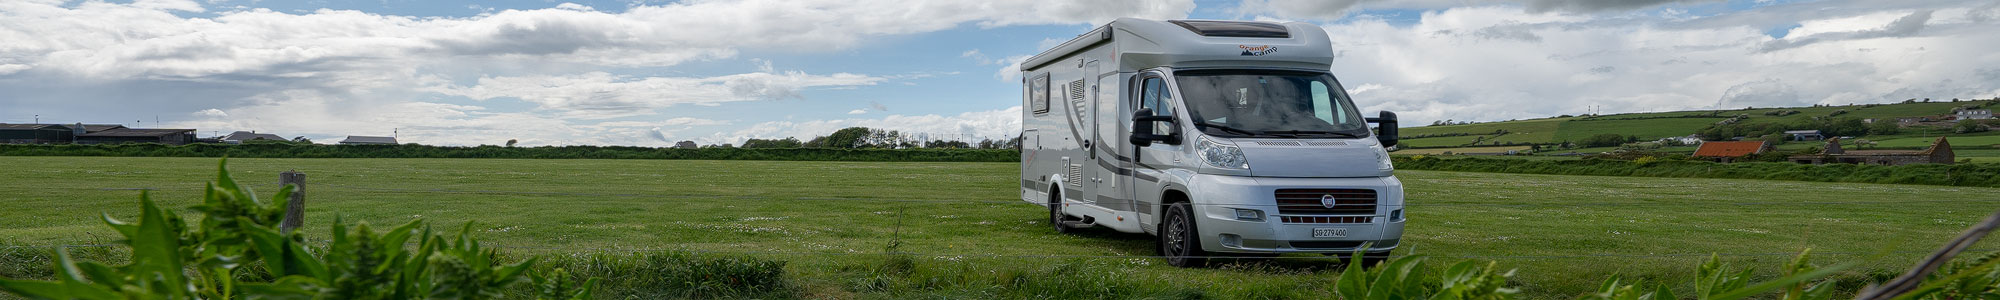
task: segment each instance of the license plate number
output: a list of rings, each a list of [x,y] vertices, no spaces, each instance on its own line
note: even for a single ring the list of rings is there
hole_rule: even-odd
[[[1314,228],[1312,231],[1312,237],[1317,238],[1338,238],[1347,236],[1347,228]]]

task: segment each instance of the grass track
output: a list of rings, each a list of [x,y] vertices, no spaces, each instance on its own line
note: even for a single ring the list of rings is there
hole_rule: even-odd
[[[334,216],[380,225],[399,224],[420,216],[448,228],[475,219],[476,236],[496,245],[565,248],[573,250],[509,250],[524,253],[571,254],[595,248],[677,248],[722,251],[878,253],[893,240],[901,240],[901,250],[927,254],[1064,255],[1150,255],[1154,250],[1148,237],[1097,231],[1061,236],[1046,228],[1041,207],[1015,202],[1018,165],[1009,163],[885,163],[635,160],[384,159],[236,159],[230,163],[237,177],[268,196],[276,173],[293,168],[310,174],[308,233],[323,235]],[[1809,248],[1822,253],[1889,253],[1881,255],[1825,255],[1818,262],[1863,261],[1863,269],[1841,275],[1847,279],[1895,273],[1921,254],[1906,251],[1926,251],[2000,206],[2000,196],[2000,189],[1740,180],[1604,177],[1399,171],[1412,204],[1404,254],[1489,257],[1520,271],[1515,278],[1530,298],[1570,298],[1593,288],[1610,274],[1685,284],[1703,253],[1787,253]],[[1220,298],[1325,298],[1338,266],[1323,259],[1290,259],[1209,269],[1175,269],[1148,258],[918,257],[916,274],[942,274],[975,279],[880,290],[854,288],[860,267],[881,264],[876,256],[757,254],[783,260],[805,298],[1005,297],[1007,277],[1050,270],[1057,264],[1081,265],[1096,271],[1079,288],[1106,288],[1108,292],[1194,290]],[[136,192],[120,188],[155,188],[154,198],[169,208],[191,205],[214,170],[215,160],[198,158],[0,157],[0,244],[90,243],[112,235],[97,219],[100,212],[127,219],[135,213]],[[1787,255],[1726,258],[1770,277]],[[919,202],[814,200],[807,198],[866,198],[914,200]],[[510,193],[440,193],[421,190],[514,192]],[[1690,254],[1670,257],[1626,257],[1662,254]],[[1802,204],[1833,201],[1864,204]]]

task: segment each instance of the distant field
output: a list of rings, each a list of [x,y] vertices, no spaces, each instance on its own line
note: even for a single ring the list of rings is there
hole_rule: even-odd
[[[1655,140],[1661,138],[1686,136],[1723,119],[1719,118],[1661,118],[1657,119],[1598,121],[1571,121],[1561,123],[1555,137],[1556,141],[1581,141],[1592,136],[1603,134],[1615,134],[1637,136],[1642,140]]]
[[[1637,136],[1644,140],[1693,134],[1711,124],[1732,116],[1748,115],[1747,123],[1776,123],[1787,124],[1832,115],[1834,111],[1846,110],[1833,118],[1885,119],[1890,118],[1949,114],[1954,107],[1988,103],[1983,101],[1949,102],[1949,99],[1933,100],[1942,102],[1899,104],[1883,104],[1870,107],[1861,105],[1847,106],[1742,109],[1717,111],[1686,111],[1620,114],[1589,117],[1541,119],[1461,125],[1415,127],[1400,129],[1406,135],[1445,133],[1468,133],[1486,135],[1501,129],[1516,133],[1497,137],[1489,136],[1481,145],[1506,142],[1548,144],[1570,141],[1578,141],[1591,136],[1608,133]],[[1907,129],[1904,134],[1869,138],[1894,143],[1884,143],[1882,147],[1907,148],[1928,146],[1930,139],[1906,140],[1902,139],[1928,136],[1933,137],[1947,132],[1910,132],[1918,129]],[[1953,144],[1959,148],[2000,144],[2000,134],[1953,135]],[[1463,145],[1471,141],[1472,137],[1453,137],[1456,139],[1412,139],[1412,145],[1427,147]],[[1783,150],[1815,148],[1817,144],[1790,143],[1778,146]],[[1613,150],[1617,148],[1576,149],[1580,153],[1592,153]],[[1771,116],[1764,113],[1789,110],[1799,112],[1786,116]],[[1429,151],[1475,152],[1477,150],[1431,149]],[[1544,151],[1544,153],[1565,153],[1570,151]],[[1703,116],[1696,118],[1684,118],[1687,116]]]
[[[1480,138],[1487,136],[1480,135],[1478,136],[1453,136],[1411,139],[1406,139],[1399,141],[1400,145],[1405,145],[1409,147],[1454,147],[1469,144]]]
[[[1406,149],[1393,152],[1393,154],[1400,155],[1438,155],[1446,152],[1457,153],[1503,153],[1507,151],[1529,150],[1530,146],[1497,146],[1495,147],[1477,147],[1455,148],[1427,149]]]
[[[1990,145],[2000,144],[2000,135],[1988,135],[1984,136],[1956,136],[1947,138],[1948,142],[1956,148],[1964,148],[1969,147],[1974,148],[1991,147]],[[1917,148],[1928,147],[1938,139],[1934,136],[1932,137],[1921,137],[1901,138],[1876,141],[1878,147],[1905,148]]]
[[[1451,133],[1467,133],[1479,135],[1486,135],[1503,129],[1509,132],[1502,140],[1507,141],[1546,141],[1554,137],[1560,123],[1567,119],[1539,119],[1531,120],[1463,125],[1432,126],[1403,128],[1399,132],[1404,135],[1412,135]]]
[[[648,160],[373,159],[235,159],[230,165],[239,179],[268,196],[277,172],[295,169],[309,174],[308,238],[321,239],[334,216],[380,226],[423,217],[446,229],[475,220],[475,236],[503,248],[502,252],[576,255],[604,248],[660,248],[764,253],[747,255],[788,261],[785,272],[804,298],[995,298],[1024,276],[1078,265],[1085,275],[1066,285],[1100,294],[1144,296],[1156,291],[1196,291],[1212,298],[1270,298],[1327,299],[1339,265],[1310,255],[1271,261],[1242,260],[1229,267],[1178,270],[1156,259],[1119,257],[1155,253],[1149,237],[1096,231],[1075,235],[1055,234],[1046,225],[1041,207],[1016,201],[1017,163],[889,163]],[[1525,299],[1576,298],[1613,274],[1673,284],[1685,296],[1696,264],[1711,252],[1761,254],[1724,257],[1734,265],[1755,267],[1761,279],[1772,277],[1793,252],[1811,248],[1821,263],[1860,261],[1862,268],[1838,276],[1849,280],[1893,274],[2000,205],[1989,201],[2000,189],[1775,181],[1606,177],[1398,171],[1412,205],[1405,245],[1397,254],[1431,255],[1445,263],[1467,257],[1497,260],[1503,269],[1514,269]],[[0,157],[0,241],[7,245],[104,242],[112,233],[98,220],[99,212],[126,219],[135,214],[136,188],[150,188],[166,208],[193,205],[217,161],[203,158]],[[877,255],[894,241],[917,256],[914,275],[882,275],[873,272],[885,259]],[[857,283],[879,275],[901,282],[875,289]],[[1111,256],[1107,257],[1042,257],[1038,255]]]

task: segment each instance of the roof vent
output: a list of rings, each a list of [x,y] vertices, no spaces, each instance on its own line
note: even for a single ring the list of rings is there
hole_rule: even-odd
[[[1289,33],[1283,25],[1267,23],[1234,21],[1175,20],[1167,22],[1180,26],[1200,35],[1211,37],[1239,37],[1262,38],[1289,38]]]

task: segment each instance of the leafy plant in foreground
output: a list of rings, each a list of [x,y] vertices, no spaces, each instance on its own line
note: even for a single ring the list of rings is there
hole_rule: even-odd
[[[418,220],[379,234],[360,224],[351,230],[336,219],[332,240],[324,247],[307,247],[301,234],[281,234],[277,228],[283,213],[283,204],[262,202],[241,188],[223,167],[215,181],[207,186],[203,203],[192,208],[202,213],[198,225],[192,227],[178,215],[160,209],[145,192],[140,196],[141,215],[135,224],[104,217],[106,222],[120,234],[132,251],[131,263],[116,268],[99,263],[73,261],[66,251],[57,250],[54,281],[0,279],[0,291],[33,299],[317,299],[412,299],[416,298],[477,299],[502,298],[510,286],[532,278],[537,285],[535,297],[546,299],[589,299],[597,279],[593,278],[577,286],[560,269],[545,277],[528,271],[535,259],[504,266],[495,261],[496,253],[468,237],[470,223],[452,240],[434,234]],[[274,279],[267,281],[246,279],[259,268]],[[274,199],[286,199],[294,188],[286,185]],[[405,246],[413,239],[418,243],[413,250]]]
[[[1785,268],[1784,276],[1766,282],[1751,284],[1751,269],[1732,270],[1715,255],[1698,267],[1694,284],[1694,299],[1705,300],[1726,300],[1743,299],[1781,289],[1783,293],[1780,299],[1793,300],[1833,300],[1834,283],[1813,281],[1856,265],[1851,263],[1824,268],[1816,268],[1808,263],[1809,250],[1795,257]],[[1643,283],[1620,285],[1621,278],[1614,276],[1603,282],[1598,293],[1586,295],[1580,299],[1605,300],[1655,300],[1678,299],[1667,286],[1642,287]]]

